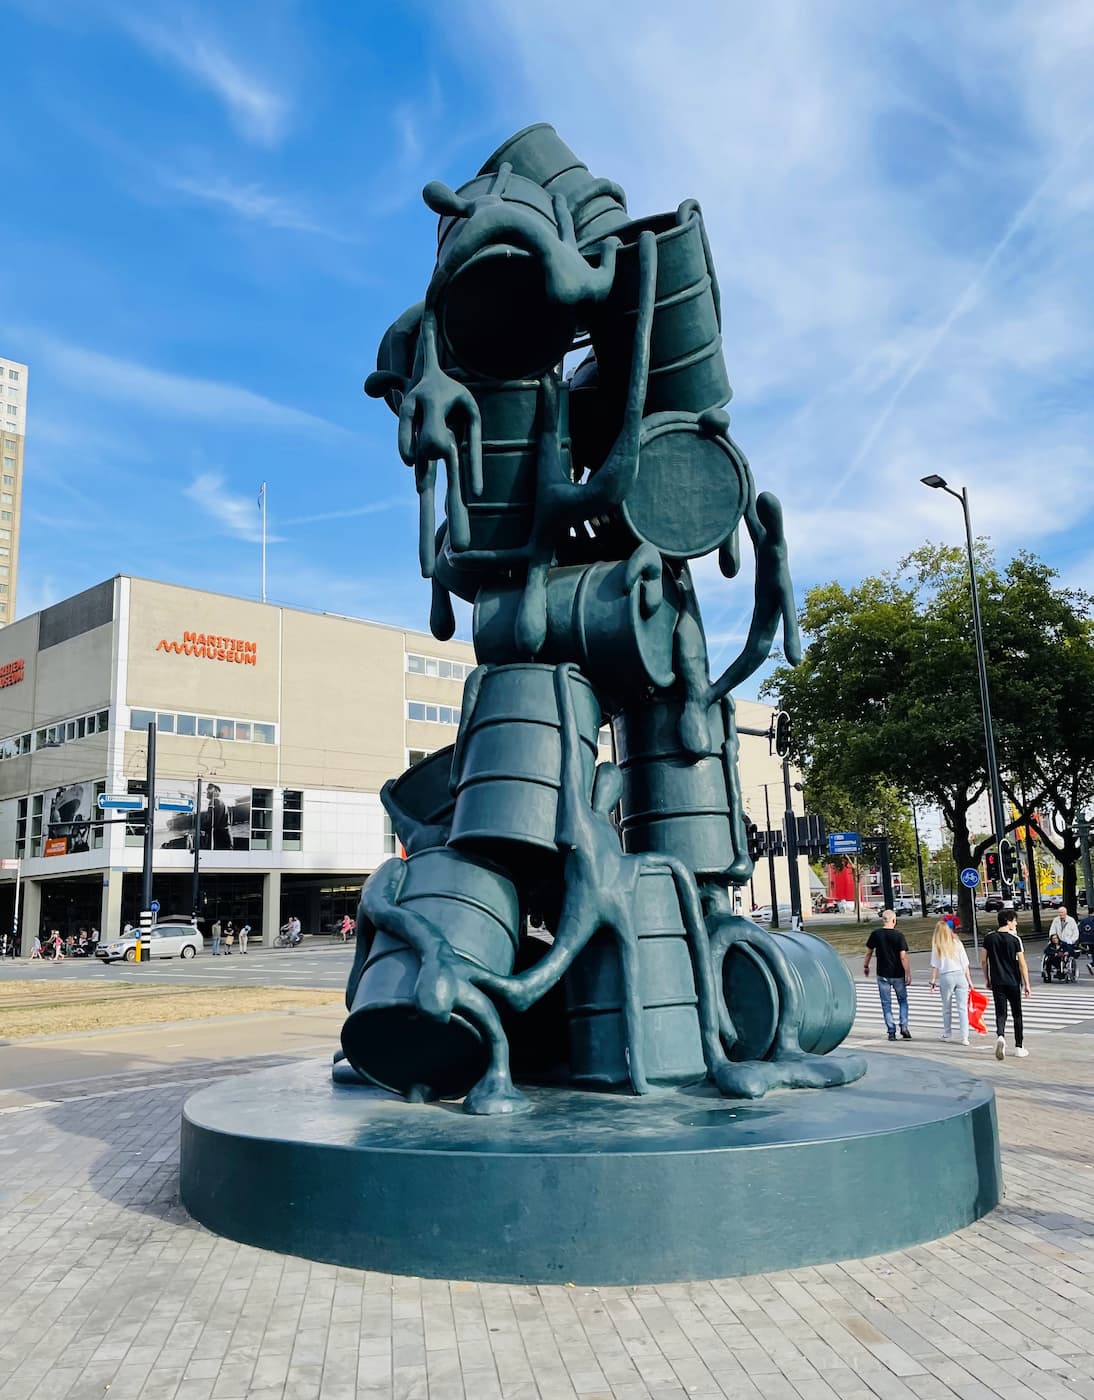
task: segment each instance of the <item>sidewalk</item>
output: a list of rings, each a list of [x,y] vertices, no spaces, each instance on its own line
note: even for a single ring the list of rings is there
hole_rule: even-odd
[[[989,1043],[962,1052],[997,1089],[1007,1195],[1004,1204],[985,1220],[947,1239],[889,1256],[747,1278],[658,1287],[586,1289],[435,1282],[362,1273],[276,1256],[218,1238],[193,1225],[178,1204],[176,1169],[179,1107],[193,1086],[258,1065],[254,1060],[147,1068],[97,1086],[50,1084],[48,1091],[0,1094],[0,1245],[5,1290],[0,1320],[0,1395],[6,1400],[352,1400],[354,1396],[484,1400],[676,1400],[733,1397],[772,1400],[942,1400],[1094,1397],[1094,1135],[1091,1118],[1094,1036],[1039,1035],[1028,1061],[996,1063]],[[962,1048],[919,1042],[894,1053],[953,1060]],[[877,1050],[880,1038],[863,1036],[848,1043]]]

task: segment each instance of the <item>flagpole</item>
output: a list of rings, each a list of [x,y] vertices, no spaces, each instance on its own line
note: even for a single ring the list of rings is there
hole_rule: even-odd
[[[267,516],[266,507],[267,485],[264,480],[261,489],[262,523],[261,585],[261,594],[263,603],[267,602]]]

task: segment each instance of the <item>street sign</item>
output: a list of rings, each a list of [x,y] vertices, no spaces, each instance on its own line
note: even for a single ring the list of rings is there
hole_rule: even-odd
[[[828,851],[830,855],[859,854],[862,849],[862,842],[860,834],[856,832],[838,832],[828,834]]]
[[[145,807],[145,798],[141,795],[115,795],[103,793],[97,797],[97,804],[100,810],[144,811]]]
[[[194,812],[194,800],[190,798],[173,798],[171,799],[158,799],[156,803],[157,810],[167,812],[190,813]]]
[[[149,907],[152,913],[155,914],[159,912],[161,906],[159,900],[151,900]]]
[[[980,876],[978,871],[974,868],[966,868],[961,871],[959,878],[962,885],[970,889],[974,889],[980,884]]]
[[[18,870],[20,867],[20,859],[15,859],[7,858],[0,860],[0,869],[5,870]]]

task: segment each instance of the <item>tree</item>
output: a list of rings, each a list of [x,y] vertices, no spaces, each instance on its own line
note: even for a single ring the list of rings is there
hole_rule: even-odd
[[[1074,910],[1080,852],[1076,819],[1094,796],[1094,670],[1094,598],[1081,590],[1060,587],[1056,572],[1028,553],[1018,554],[1000,578],[990,578],[982,601],[986,644],[995,675],[1000,723],[1000,765],[1007,793],[1024,822],[1029,820],[1047,848],[1062,862],[1064,901]],[[1065,829],[1061,835],[1047,820],[1034,821],[1034,812],[1052,811]]]
[[[764,688],[793,716],[795,756],[806,772],[809,791],[843,792],[866,808],[880,781],[907,797],[937,804],[952,834],[951,853],[958,869],[977,865],[994,836],[973,841],[968,814],[986,786],[985,744],[969,603],[967,558],[961,549],[925,545],[902,561],[894,572],[866,579],[851,589],[834,582],[809,591],[799,621],[810,642],[800,667],[779,667]],[[1021,555],[1000,575],[982,542],[977,547],[981,603],[992,700],[1011,793],[1019,792],[1024,777],[1037,802],[1074,812],[1088,798],[1094,773],[1094,749],[1086,760],[1091,723],[1047,672],[1064,655],[1082,676],[1091,665],[1090,599],[1055,585],[1056,574],[1031,556]],[[958,900],[966,927],[972,919],[972,894],[962,888]]]

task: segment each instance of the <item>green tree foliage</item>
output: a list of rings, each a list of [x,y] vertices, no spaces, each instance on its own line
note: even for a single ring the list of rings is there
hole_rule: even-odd
[[[835,819],[858,810],[866,823],[879,821],[879,792],[938,805],[953,835],[952,856],[958,867],[977,865],[991,838],[973,841],[967,814],[986,786],[985,746],[969,603],[967,558],[961,549],[926,545],[901,561],[896,570],[848,588],[834,582],[809,591],[799,620],[809,643],[802,665],[777,669],[764,690],[793,715],[795,755],[807,775],[807,787],[815,807]],[[1020,555],[1000,574],[982,543],[978,548],[981,607],[1000,762],[1017,806],[1048,806],[1070,817],[1094,793],[1094,734],[1089,716],[1094,684],[1090,597],[1058,586],[1056,573],[1030,555]],[[1074,862],[1076,850],[1057,841],[1061,855]],[[971,918],[971,896],[962,892],[962,914]]]

